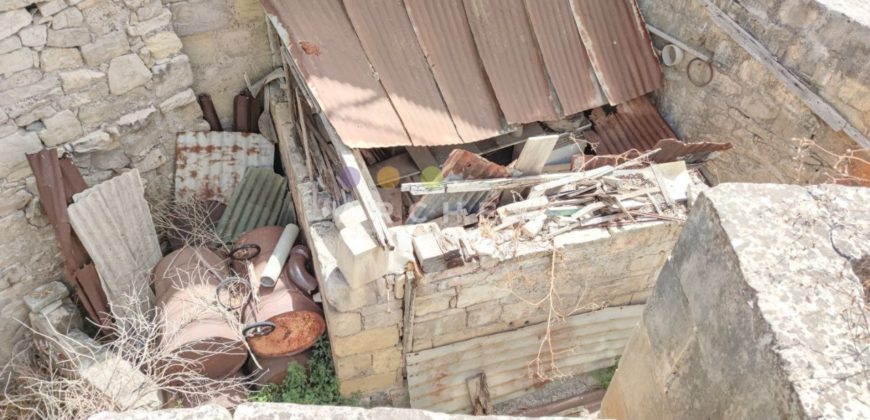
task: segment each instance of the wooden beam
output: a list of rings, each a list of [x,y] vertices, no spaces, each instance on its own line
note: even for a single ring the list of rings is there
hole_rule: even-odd
[[[431,152],[427,147],[405,147],[405,148],[419,170],[422,171],[428,167],[434,167],[439,168],[439,164]]]
[[[556,144],[559,140],[568,136],[568,132],[556,135],[547,135],[531,137],[527,140],[514,165],[514,169],[521,172],[524,175],[537,175],[541,173],[549,158]]]
[[[778,79],[782,82],[789,91],[803,101],[806,106],[810,109],[835,131],[842,131],[848,135],[864,149],[870,149],[870,140],[853,126],[848,121],[840,112],[814,92],[794,74],[779,62],[775,56],[762,44],[710,0],[698,0],[707,10],[713,21],[739,45],[745,49],[750,55],[760,62]]]

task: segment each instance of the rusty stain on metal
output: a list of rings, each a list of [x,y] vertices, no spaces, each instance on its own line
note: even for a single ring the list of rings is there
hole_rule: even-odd
[[[263,5],[268,13],[276,16],[289,36],[289,52],[325,114],[346,146],[357,148],[399,146],[411,146],[411,141],[370,64],[340,0],[262,0]],[[320,54],[306,54],[300,45],[303,41],[317,45]]]
[[[202,201],[213,200],[223,203],[227,203],[233,191],[238,184],[248,167],[272,167],[274,162],[275,146],[264,137],[258,134],[229,132],[187,132],[178,134],[176,148],[175,196],[177,201],[194,200]]]
[[[610,104],[615,105],[663,87],[663,75],[648,32],[642,17],[634,0],[570,0],[579,31],[599,81]]]
[[[631,150],[644,151],[652,150],[659,140],[677,138],[677,136],[646,97],[639,97],[616,107],[616,112],[610,115],[602,108],[593,110],[590,118],[594,125],[592,130],[585,133],[586,138],[592,145],[598,155],[618,155]]]
[[[565,115],[570,115],[606,104],[606,100],[601,89],[576,25],[569,0],[525,0],[525,5],[548,73]]]
[[[272,225],[284,225],[296,221],[293,205],[286,178],[276,174],[269,168],[248,168],[241,182],[235,189],[226,209],[219,220],[216,231],[220,237],[226,241],[231,242],[243,233],[258,227]]]
[[[474,141],[500,135],[503,131],[500,109],[483,66],[480,60],[466,16],[462,0],[404,0],[405,5],[420,45],[425,55],[458,132],[465,142]]]
[[[377,70],[382,85],[386,91],[414,146],[424,146],[462,143],[436,84],[432,73],[419,45],[402,0],[371,0],[365,1],[345,0],[345,9],[349,17],[372,66]]]
[[[240,333],[226,319],[226,311],[216,302],[215,291],[222,280],[231,275],[222,258],[207,248],[184,247],[164,257],[154,268],[153,277],[157,306],[160,310],[161,332],[162,339],[169,350],[192,362],[189,366],[170,367],[170,369],[192,368],[209,378],[222,379],[236,373],[245,362],[247,355]]]
[[[326,324],[319,306],[299,289],[291,280],[292,273],[290,264],[286,263],[273,288],[258,287],[258,300],[252,302],[245,312],[245,322],[249,324],[266,321],[274,323],[276,327],[272,332],[263,336],[249,338],[248,342],[253,352],[259,356],[270,357],[289,356],[300,353],[310,348],[325,331]],[[260,253],[249,262],[253,265],[254,278],[259,278],[269,259],[284,228],[280,226],[268,226],[255,229],[244,234],[237,240],[237,245],[254,244],[260,246]],[[232,265],[237,272],[247,272],[246,262],[235,260]]]
[[[423,223],[443,215],[448,211],[459,211],[463,209],[471,214],[477,211],[482,202],[491,192],[469,192],[467,193],[433,194],[423,196],[409,211],[408,224]],[[508,178],[510,174],[506,167],[492,162],[474,153],[459,149],[455,149],[444,163],[441,173],[441,180],[449,181],[501,178]]]
[[[99,277],[87,252],[74,232],[70,223],[67,208],[73,201],[73,195],[87,189],[83,178],[69,157],[58,158],[57,149],[44,149],[38,153],[27,155],[27,159],[36,179],[37,188],[45,213],[54,229],[64,262],[64,276],[68,285],[74,289],[77,297],[92,320],[101,325],[109,325],[107,298],[103,292]]]
[[[151,309],[154,297],[149,287],[148,273],[162,257],[149,206],[144,197],[144,187],[138,170],[134,169],[74,195],[75,202],[68,207],[70,223],[93,261],[100,278],[103,290],[107,297],[112,314],[118,317],[128,318],[136,313],[144,313]]]
[[[555,120],[560,117],[557,111],[555,100],[552,96],[545,68],[527,17],[523,0],[464,0],[465,9],[478,51],[507,122],[511,124]]]

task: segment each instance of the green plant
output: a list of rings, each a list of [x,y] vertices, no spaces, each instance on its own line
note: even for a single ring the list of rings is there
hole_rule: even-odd
[[[609,386],[617,369],[618,359],[617,359],[614,365],[609,367],[597,370],[591,373],[591,376],[598,382],[599,386],[603,389],[607,389]]]
[[[292,362],[288,367],[288,375],[280,385],[269,385],[254,393],[250,399],[255,402],[276,402],[295,403],[313,405],[356,405],[359,399],[355,396],[348,398],[341,396],[338,380],[334,368],[331,351],[328,339],[324,336],[320,338],[314,346],[307,370],[296,362]]]

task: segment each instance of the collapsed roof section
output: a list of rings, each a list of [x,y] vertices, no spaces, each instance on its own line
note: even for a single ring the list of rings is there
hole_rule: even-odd
[[[662,87],[662,73],[635,0],[568,0],[538,1],[508,0],[374,0],[365,2],[333,0],[261,0],[288,45],[289,53],[310,95],[346,145],[355,148],[403,146],[433,146],[466,143],[490,138],[510,130],[514,124],[552,120],[608,103],[616,105]]]

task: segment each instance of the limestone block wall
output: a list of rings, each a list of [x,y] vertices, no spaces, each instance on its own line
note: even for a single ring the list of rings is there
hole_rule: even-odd
[[[188,56],[181,51],[182,45],[172,26],[172,12],[159,0],[7,0],[0,3],[0,192],[0,362],[6,361],[14,343],[19,342],[24,331],[15,319],[25,320],[27,312],[20,298],[39,285],[61,278],[61,266],[53,232],[39,202],[35,181],[24,155],[48,147],[58,147],[70,152],[88,183],[92,185],[130,168],[138,168],[147,182],[146,195],[154,203],[167,199],[171,193],[176,131],[207,129],[192,90],[193,77]]]
[[[714,179],[721,182],[732,181],[799,183],[824,181],[836,159],[816,151],[798,160],[798,144],[793,138],[810,138],[831,151],[840,154],[857,147],[846,134],[834,132],[811,112],[797,97],[789,93],[777,79],[747,53],[712,21],[698,0],[637,0],[647,22],[691,45],[712,53],[715,76],[706,87],[696,87],[687,79],[686,68],[690,54],[679,67],[664,67],[665,87],[657,96],[660,110],[679,135],[689,140],[731,141],[735,148],[707,165]],[[742,1],[714,0],[716,4],[762,43],[788,68],[831,104],[865,135],[870,135],[870,21],[862,2],[837,2],[829,0],[748,0]],[[653,36],[656,46],[661,48],[665,43]]]
[[[870,200],[870,189],[827,185],[804,187],[782,185],[724,184],[707,192],[698,200],[646,306],[641,325],[630,340],[602,404],[601,417],[619,419],[764,419],[869,418],[870,394],[866,374],[869,362],[863,355],[868,351],[866,289],[869,279],[870,244],[865,236],[870,229],[866,203]]]
[[[267,37],[267,30],[264,13],[259,0],[166,0],[173,15],[174,26],[183,44],[183,51],[189,56],[195,77],[193,88],[197,94],[206,93],[210,94],[225,130],[231,130],[233,98],[246,87],[244,77],[246,73],[252,84],[273,69],[271,53]]]
[[[680,223],[650,222],[615,228],[598,228],[573,231],[554,238],[556,258],[554,263],[552,249],[541,245],[518,248],[518,255],[499,262],[484,259],[481,263],[473,262],[463,267],[425,276],[418,282],[414,304],[413,351],[423,350],[473,338],[545,322],[550,310],[548,294],[553,293],[555,310],[562,315],[589,312],[603,307],[644,303],[658,273],[674,244],[681,228]]]

